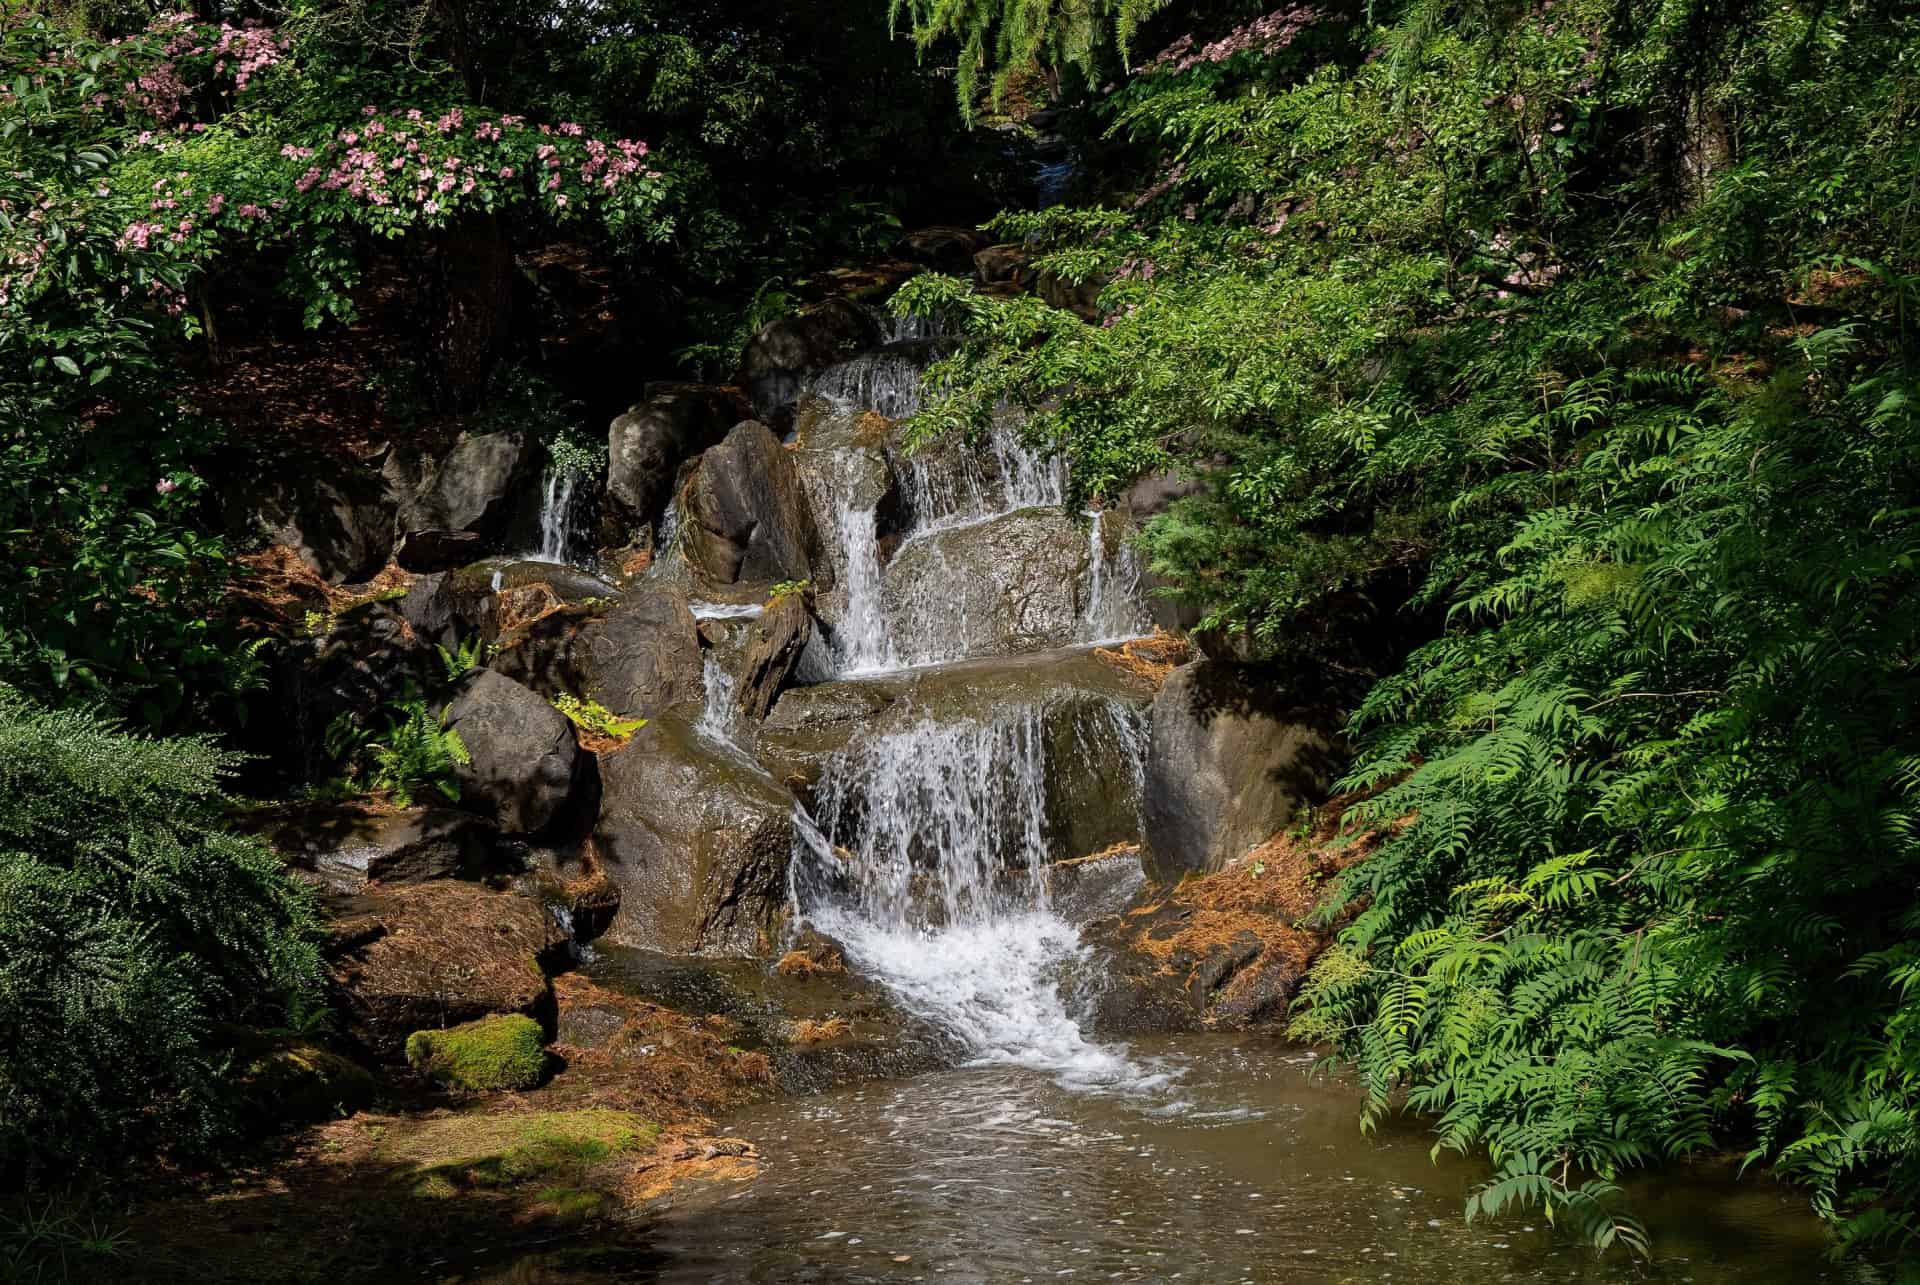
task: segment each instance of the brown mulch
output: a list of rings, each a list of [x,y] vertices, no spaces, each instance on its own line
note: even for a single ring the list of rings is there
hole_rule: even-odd
[[[1128,641],[1114,648],[1094,648],[1095,657],[1109,666],[1158,688],[1173,670],[1194,658],[1194,648],[1187,639],[1157,628],[1152,636]]]

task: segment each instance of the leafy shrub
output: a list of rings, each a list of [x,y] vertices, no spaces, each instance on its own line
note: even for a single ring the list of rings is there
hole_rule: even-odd
[[[481,667],[488,651],[488,646],[482,638],[476,636],[456,645],[453,649],[436,644],[435,650],[442,664],[447,683],[455,683],[471,671]]]
[[[492,1016],[444,1030],[415,1031],[406,1042],[406,1056],[411,1065],[448,1086],[474,1091],[525,1089],[538,1084],[545,1066],[544,1038],[538,1022],[518,1014]]]
[[[0,1171],[19,1178],[46,1166],[64,1171],[121,1164],[134,1149],[202,1152],[231,1137],[237,1126],[229,1057],[215,1033],[222,1024],[310,1025],[321,1016],[321,973],[312,900],[264,845],[226,832],[221,784],[238,762],[202,738],[155,739],[130,733],[86,710],[49,711],[0,686],[0,1029]]]
[[[446,726],[444,711],[436,713],[425,699],[417,697],[391,703],[385,710],[386,729],[377,732],[365,726],[355,714],[342,714],[329,725],[325,738],[326,751],[342,764],[344,775],[368,789],[387,794],[401,807],[413,807],[429,790],[454,803],[461,797],[456,771],[472,761],[457,731]]]
[[[596,701],[580,698],[568,693],[562,693],[553,698],[552,704],[578,727],[593,735],[623,742],[647,724],[645,718],[628,718],[617,715]]]

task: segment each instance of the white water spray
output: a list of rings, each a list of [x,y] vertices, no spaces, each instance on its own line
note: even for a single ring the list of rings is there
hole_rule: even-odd
[[[553,468],[545,474],[539,521],[539,544],[534,556],[540,561],[565,564],[568,560],[572,508],[578,477],[571,469]]]

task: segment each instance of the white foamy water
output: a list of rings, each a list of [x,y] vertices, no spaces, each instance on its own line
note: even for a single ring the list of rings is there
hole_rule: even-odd
[[[734,699],[736,684],[735,678],[710,650],[705,653],[703,673],[705,696],[702,715],[694,724],[695,731],[711,740],[732,748],[738,748],[737,736],[740,729],[740,711]]]
[[[539,546],[534,556],[542,562],[568,563],[573,502],[578,479],[570,469],[550,469],[545,476],[539,522]]]
[[[980,523],[1022,508],[1063,505],[1067,486],[1067,470],[1062,457],[1040,453],[1029,446],[1014,425],[998,422],[980,445],[958,444],[909,456],[902,479],[914,536]]]
[[[1118,520],[1112,512],[1090,512],[1088,589],[1080,626],[1080,639],[1087,642],[1110,643],[1141,636],[1152,631],[1152,621],[1142,604],[1142,589],[1137,555],[1121,531],[1111,529]]]
[[[731,604],[725,603],[692,602],[689,606],[690,613],[697,620],[754,619],[764,614],[764,605],[757,603]]]
[[[870,351],[828,368],[810,380],[805,391],[876,412],[890,419],[900,419],[916,413],[922,406],[922,377],[926,356],[917,350],[888,347]]]
[[[1028,706],[982,722],[922,723],[875,739],[831,762],[816,793],[819,823],[800,811],[792,873],[795,903],[804,919],[843,944],[853,965],[887,986],[905,1009],[956,1037],[973,1065],[1008,1065],[1043,1071],[1073,1089],[1149,1093],[1167,1086],[1169,1072],[1131,1059],[1123,1047],[1088,1040],[1063,996],[1063,974],[1084,955],[1077,931],[1049,907],[1041,870],[1047,859],[1048,777],[1044,710]],[[1117,751],[1138,754],[1139,722],[1115,716],[1108,725],[1130,736]]]

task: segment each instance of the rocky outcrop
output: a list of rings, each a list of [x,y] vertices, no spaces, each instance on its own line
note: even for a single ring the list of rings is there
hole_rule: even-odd
[[[788,593],[773,602],[753,624],[751,638],[736,681],[735,700],[742,714],[755,721],[765,718],[776,698],[792,677],[813,634],[813,621],[804,593]]]
[[[1337,711],[1300,700],[1268,675],[1229,662],[1202,660],[1180,667],[1169,676],[1154,699],[1142,805],[1143,830],[1151,875],[1171,883],[1188,872],[1214,872],[1287,823],[1302,804],[1324,796],[1339,768]]]
[[[506,833],[525,835],[542,832],[560,816],[580,783],[586,760],[577,746],[571,722],[544,698],[491,669],[467,673],[446,710],[446,725],[460,736],[470,760],[456,769],[464,804],[492,818]]]
[[[736,388],[689,384],[654,384],[646,386],[641,400],[611,422],[608,435],[609,455],[606,489],[609,529],[602,532],[609,545],[624,545],[641,525],[657,522],[672,495],[683,462],[722,440],[733,426],[749,416],[751,410]]]
[[[938,532],[904,543],[884,571],[881,600],[903,659],[931,660],[965,656],[1005,656],[1064,645],[1074,640],[1080,630],[1083,586],[1089,560],[1087,535],[1056,509],[1022,509],[982,522]]]
[[[359,893],[373,882],[396,886],[462,875],[477,877],[494,865],[495,828],[467,813],[438,807],[393,811],[360,804],[296,804],[240,816],[237,822],[243,830],[260,836],[284,856],[291,867],[328,892]]]
[[[990,239],[987,235],[971,228],[952,226],[930,226],[907,233],[894,247],[893,253],[899,257],[948,275],[969,276],[974,271],[975,252],[986,246]]]
[[[569,942],[545,908],[532,900],[465,881],[445,880],[403,887],[376,886],[344,908],[333,926],[331,969],[350,1033],[375,1056],[390,1063],[400,1061],[407,1037],[415,1030],[443,1028],[497,1013],[522,1013],[550,1023],[552,1003],[546,970],[564,963]]]
[[[394,561],[404,570],[419,574],[446,572],[476,561],[485,553],[485,540],[478,532],[437,529],[425,529],[407,532],[394,552]]]
[[[496,558],[414,580],[399,607],[415,635],[425,642],[452,648],[476,639],[490,643],[542,613],[567,604],[594,603],[614,596],[615,587],[583,571],[543,562],[518,561]]]
[[[791,455],[764,425],[750,420],[734,427],[721,444],[703,452],[682,493],[681,544],[687,561],[705,581],[718,586],[812,580],[831,581],[832,568],[827,559]]]
[[[644,587],[626,594],[603,616],[587,622],[566,643],[565,667],[578,669],[582,693],[622,716],[651,718],[679,703],[700,700],[705,692],[695,622],[683,595],[664,587]]]
[[[489,540],[502,534],[521,490],[531,479],[537,451],[526,433],[517,430],[474,435],[462,434],[447,455],[437,465],[417,511],[430,519],[422,528],[474,532]]]
[[[980,282],[987,285],[1006,284],[1017,286],[1025,285],[1031,278],[1030,253],[1024,246],[1016,244],[1000,244],[978,249],[973,256],[973,273]]]
[[[373,600],[326,617],[323,626],[286,648],[276,669],[277,704],[289,717],[260,745],[271,753],[298,758],[301,771],[311,780],[329,767],[330,758],[324,747],[325,730],[342,714],[365,716],[430,680],[440,669],[430,646],[415,634],[395,603]],[[258,727],[253,734],[263,737],[268,729]]]
[[[746,391],[756,417],[768,423],[781,423],[803,390],[808,377],[881,342],[880,328],[866,309],[848,299],[833,298],[766,325],[748,342],[742,356],[739,381]]]
[[[384,478],[374,471],[325,456],[302,456],[280,461],[235,483],[229,492],[228,509],[233,527],[245,536],[292,547],[302,562],[332,584],[366,581],[387,562],[393,547],[396,498]]]
[[[792,798],[768,777],[707,743],[678,715],[655,718],[621,750],[601,756],[602,804],[593,839],[599,868],[620,891],[620,908],[604,938],[610,943],[680,954],[753,955],[769,950],[786,900],[786,870],[792,839]]]

